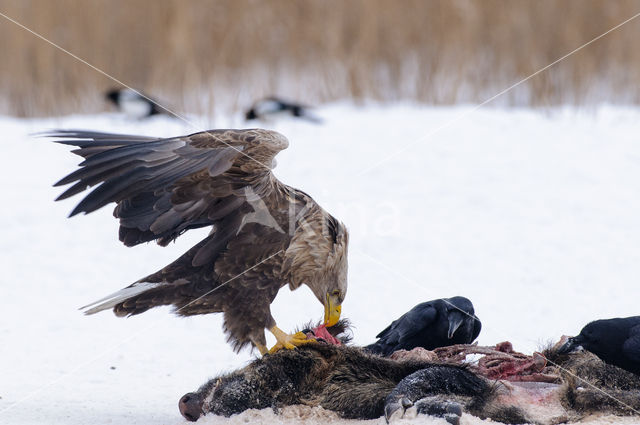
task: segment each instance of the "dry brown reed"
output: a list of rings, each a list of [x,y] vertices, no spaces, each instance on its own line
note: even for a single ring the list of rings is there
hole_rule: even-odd
[[[217,108],[240,109],[261,95],[276,94],[313,103],[341,99],[393,101],[408,100],[437,104],[476,103],[486,99],[616,25],[640,11],[640,0],[262,0],[116,0],[0,0],[0,11],[131,86],[149,92],[181,112],[212,114]],[[100,93],[116,83],[0,17],[0,112],[23,116],[93,112],[107,108]],[[505,105],[542,105],[640,102],[640,17],[513,90],[491,103]]]

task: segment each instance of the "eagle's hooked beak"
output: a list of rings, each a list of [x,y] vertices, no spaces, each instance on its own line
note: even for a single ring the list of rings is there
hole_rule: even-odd
[[[324,306],[324,325],[330,327],[335,325],[339,321],[341,313],[341,305],[339,304],[338,295],[327,292],[326,294]]]

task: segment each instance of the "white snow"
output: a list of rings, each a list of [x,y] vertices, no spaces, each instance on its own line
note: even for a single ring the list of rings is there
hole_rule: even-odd
[[[564,334],[574,334],[591,319],[638,315],[640,263],[640,109],[603,106],[591,111],[560,109],[546,111],[426,107],[402,104],[388,106],[335,104],[317,110],[325,120],[324,126],[288,119],[271,126],[289,137],[290,147],[278,156],[277,177],[309,194],[350,228],[349,289],[342,313],[354,323],[355,344],[369,343],[383,327],[421,301],[457,295],[470,297],[483,324],[480,345],[510,340],[516,350],[528,353]],[[164,117],[129,122],[114,114],[29,120],[0,117],[1,222],[0,369],[0,424],[183,424],[177,406],[178,398],[220,372],[237,368],[252,358],[249,353],[234,354],[224,340],[220,315],[178,319],[161,308],[124,321],[107,312],[85,317],[77,308],[117,290],[166,265],[203,237],[207,230],[190,232],[165,249],[152,244],[127,249],[117,241],[117,225],[110,208],[68,220],[66,216],[80,199],[53,203],[61,189],[50,186],[81,162],[68,148],[28,134],[49,129],[85,129],[166,136],[194,132],[208,128],[245,125],[240,116],[212,119],[194,118],[195,126]],[[284,330],[322,318],[323,308],[305,286],[293,293],[283,288],[271,310]],[[248,412],[234,421],[208,416],[204,423],[272,422],[277,419],[269,412]],[[451,124],[424,139],[425,135],[453,120]]]
[[[474,353],[470,354],[465,355],[464,363],[475,365],[477,365],[478,364],[480,359],[484,357],[484,354]]]

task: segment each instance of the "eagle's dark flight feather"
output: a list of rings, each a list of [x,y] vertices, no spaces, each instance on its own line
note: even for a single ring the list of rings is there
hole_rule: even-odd
[[[325,292],[334,287],[346,293],[346,229],[304,193],[279,182],[271,172],[276,154],[289,145],[287,139],[279,133],[265,130],[248,130],[215,130],[166,139],[79,131],[59,131],[47,135],[63,139],[57,143],[78,146],[73,152],[85,158],[79,169],[60,180],[56,185],[73,184],[57,199],[65,199],[92,187],[91,191],[72,211],[71,216],[94,211],[112,202],[116,203],[113,215],[120,220],[119,238],[127,247],[154,240],[164,246],[189,229],[212,226],[212,233],[171,264],[126,288],[88,306],[88,315],[111,307],[118,316],[138,314],[158,305],[173,305],[181,316],[225,311],[225,328],[236,350],[250,342],[264,344],[264,329],[276,325],[268,308],[281,287],[287,284],[293,289],[305,282],[322,303]]]

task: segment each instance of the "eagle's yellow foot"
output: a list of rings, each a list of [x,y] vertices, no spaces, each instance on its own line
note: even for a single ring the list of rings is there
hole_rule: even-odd
[[[269,354],[273,354],[283,348],[291,350],[296,348],[298,346],[317,341],[314,339],[308,339],[306,335],[302,332],[298,332],[295,334],[288,334],[284,332],[275,326],[269,329],[276,338],[277,342],[269,351]]]

